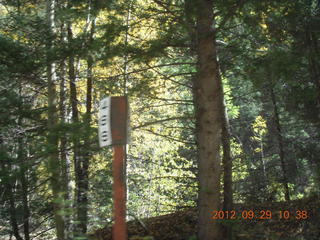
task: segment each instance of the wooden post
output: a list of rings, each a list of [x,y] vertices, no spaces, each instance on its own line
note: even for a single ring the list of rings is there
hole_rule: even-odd
[[[114,148],[113,171],[113,177],[114,181],[113,186],[113,190],[114,212],[114,218],[115,222],[113,228],[113,240],[125,240],[127,239],[126,216],[125,218],[126,212],[126,207],[125,198],[126,192],[125,188],[123,171],[124,155],[124,146],[120,145],[114,145],[113,150]]]
[[[126,217],[126,191],[125,187],[124,164],[124,155],[125,157],[124,147],[127,142],[127,129],[128,105],[126,97],[111,97],[111,122],[112,142],[114,151],[113,168],[113,177],[114,181],[113,188],[114,212],[114,217],[115,221],[113,229],[113,240],[127,240]]]
[[[114,215],[114,224],[112,234],[114,240],[127,240],[126,213],[126,188],[124,171],[126,162],[125,161],[125,147],[128,142],[128,101],[126,96],[121,96],[117,97],[109,97],[101,100],[99,114],[99,143],[101,148],[109,145],[113,145],[113,151],[114,149],[113,158],[113,197],[114,207],[113,211]]]

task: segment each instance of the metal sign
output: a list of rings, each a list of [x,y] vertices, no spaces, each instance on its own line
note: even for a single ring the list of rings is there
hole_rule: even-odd
[[[100,147],[102,147],[107,146],[112,144],[111,125],[111,97],[106,97],[108,98],[105,98],[100,101],[99,114],[99,143]]]
[[[123,97],[112,97],[111,100],[111,122],[112,144],[114,145],[123,145],[127,144],[128,122],[128,104],[127,97],[121,96]]]
[[[110,145],[124,145],[128,143],[128,125],[129,120],[128,115],[128,104],[127,97],[123,96],[119,97],[109,97],[105,98],[100,101],[99,114],[99,143],[100,147],[104,147]]]

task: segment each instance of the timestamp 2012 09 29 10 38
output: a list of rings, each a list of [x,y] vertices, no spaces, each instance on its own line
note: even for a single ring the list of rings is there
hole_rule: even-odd
[[[268,220],[272,219],[285,220],[293,219],[300,220],[306,220],[309,218],[308,211],[306,210],[296,210],[292,211],[286,210],[270,211],[272,210],[244,210],[240,211],[232,210],[228,211],[218,210],[213,210],[211,218],[215,220],[240,220],[238,219],[249,220],[255,219],[262,220]]]

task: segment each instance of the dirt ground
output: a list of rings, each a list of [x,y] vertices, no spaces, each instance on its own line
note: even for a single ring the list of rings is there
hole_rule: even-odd
[[[234,240],[320,240],[320,201],[318,196],[309,198],[287,202],[274,202],[259,204],[236,204],[234,208],[236,219],[224,219],[218,220],[222,226],[232,227],[232,235]],[[131,221],[128,222],[128,238],[131,240],[196,240],[196,231],[197,217],[196,208],[190,209],[156,217]],[[112,240],[111,234],[112,230],[110,226],[105,227],[88,236],[93,240]],[[280,210],[282,217],[280,220]]]

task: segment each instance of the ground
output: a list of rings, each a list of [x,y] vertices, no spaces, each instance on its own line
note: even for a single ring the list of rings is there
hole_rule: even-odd
[[[220,220],[222,226],[232,226],[234,240],[320,240],[320,203],[319,196],[313,197],[286,202],[273,202],[258,204],[236,204],[234,209],[238,219]],[[186,210],[176,212],[169,214],[151,218],[131,221],[128,222],[128,235],[130,240],[195,240],[196,230],[196,225],[197,221],[195,208],[191,208]],[[90,235],[90,239],[95,240],[111,240],[111,230],[110,226],[106,226],[105,228],[101,229]],[[280,218],[280,211],[289,211],[290,215],[288,219]],[[253,219],[243,219],[252,217],[250,210],[253,210],[255,215]],[[271,211],[272,216],[268,215]]]

